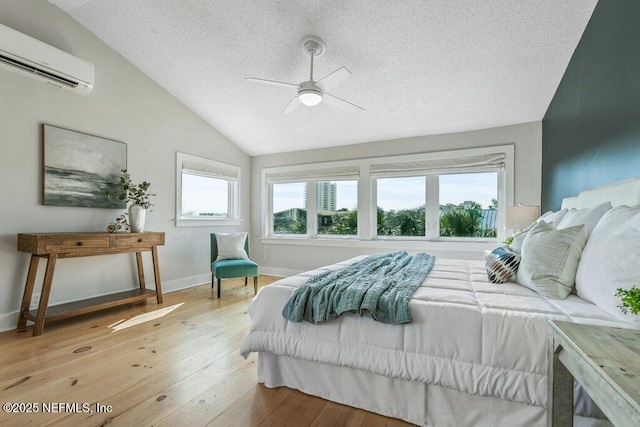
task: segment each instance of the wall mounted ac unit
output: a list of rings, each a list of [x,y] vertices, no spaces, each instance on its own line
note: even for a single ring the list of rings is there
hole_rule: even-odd
[[[54,86],[82,94],[86,94],[92,91],[94,83],[94,66],[87,62],[68,53],[0,24],[0,67],[8,69],[43,81]]]

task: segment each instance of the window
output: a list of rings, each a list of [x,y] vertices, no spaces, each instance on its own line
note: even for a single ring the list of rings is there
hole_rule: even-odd
[[[425,236],[425,205],[426,183],[425,177],[398,177],[377,179],[377,206],[376,213],[377,235],[382,236]]]
[[[358,234],[357,225],[357,181],[353,180],[327,181],[284,183],[273,183],[272,188],[273,234],[278,235],[284,234],[301,235],[310,234],[311,229],[315,227],[314,234],[330,236],[332,235],[353,236]],[[316,216],[316,223],[308,224],[309,214]],[[313,210],[311,203],[316,206]]]
[[[193,225],[207,225],[216,224],[239,225],[239,192],[240,167],[182,153],[177,153],[177,182],[176,213],[178,226]]]
[[[268,198],[264,202],[271,207],[264,226],[269,235],[303,235],[307,237],[326,236],[356,236],[358,232],[357,190],[358,186],[359,167],[355,165],[342,166],[342,162],[334,162],[331,167],[326,167],[322,164],[313,165],[313,167],[304,166],[277,168],[263,170],[263,177]]]
[[[194,174],[183,170],[182,175],[182,217],[207,217],[228,218],[229,212],[228,200],[229,196],[229,181],[224,179]]]
[[[357,223],[358,225],[357,196],[357,181],[351,180],[349,181],[322,181],[316,182],[316,197],[317,231],[318,235],[349,235],[354,236],[358,234]]]
[[[371,165],[371,176],[375,182],[377,199],[377,210],[376,214],[377,236],[425,237],[431,240],[446,238],[497,238],[497,231],[499,188],[506,153],[418,159],[409,158],[401,161],[375,163]]]
[[[439,176],[439,236],[444,237],[460,237],[493,238],[497,237],[498,172],[483,172],[483,173],[449,174]]]
[[[504,238],[505,229],[503,217],[505,206],[513,203],[513,179],[514,145],[497,146],[451,151],[267,168],[262,169],[263,191],[263,238],[295,236],[301,244],[334,245],[312,240],[350,237],[362,241],[383,242],[366,244],[362,247],[397,247],[400,243],[389,243],[395,240],[434,241],[463,240],[483,241]],[[407,243],[416,248],[418,243]],[[303,243],[304,238],[312,241]]]
[[[307,234],[306,188],[306,183],[279,183],[273,185],[273,234]]]

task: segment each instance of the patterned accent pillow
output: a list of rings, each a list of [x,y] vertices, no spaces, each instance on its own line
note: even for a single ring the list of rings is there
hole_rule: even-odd
[[[521,259],[520,254],[510,251],[507,245],[495,249],[487,256],[486,263],[486,268],[488,276],[490,282],[499,284],[507,282],[516,275]]]
[[[246,231],[241,233],[216,233],[216,238],[218,250],[218,254],[216,261],[231,259],[248,259],[248,255],[244,248],[247,237]]]

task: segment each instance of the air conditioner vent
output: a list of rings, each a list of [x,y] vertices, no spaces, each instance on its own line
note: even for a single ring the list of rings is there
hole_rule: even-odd
[[[59,88],[82,94],[86,94],[92,91],[94,83],[94,66],[84,60],[6,26],[0,24],[0,67],[46,82]]]
[[[61,77],[22,62],[13,59],[0,54],[0,62],[3,62],[7,64],[12,65],[21,69],[28,72],[45,77],[45,78],[54,80],[59,83],[67,86],[73,88],[77,87],[79,83]]]

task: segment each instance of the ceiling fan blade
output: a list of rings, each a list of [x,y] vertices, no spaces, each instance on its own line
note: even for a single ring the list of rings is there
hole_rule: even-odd
[[[290,102],[282,113],[282,115],[288,114],[289,113],[293,110],[303,104],[299,100],[298,96],[296,96]]]
[[[254,82],[278,86],[297,88],[299,84],[294,84],[290,83],[275,81],[271,80],[248,77],[249,78],[245,78],[245,80]]]
[[[323,90],[326,91],[331,89],[338,84],[348,77],[351,76],[351,72],[347,68],[343,67],[339,69],[326,76],[314,84]]]
[[[323,102],[326,102],[328,104],[348,110],[353,111],[364,111],[364,108],[329,94],[325,92],[323,96]]]

